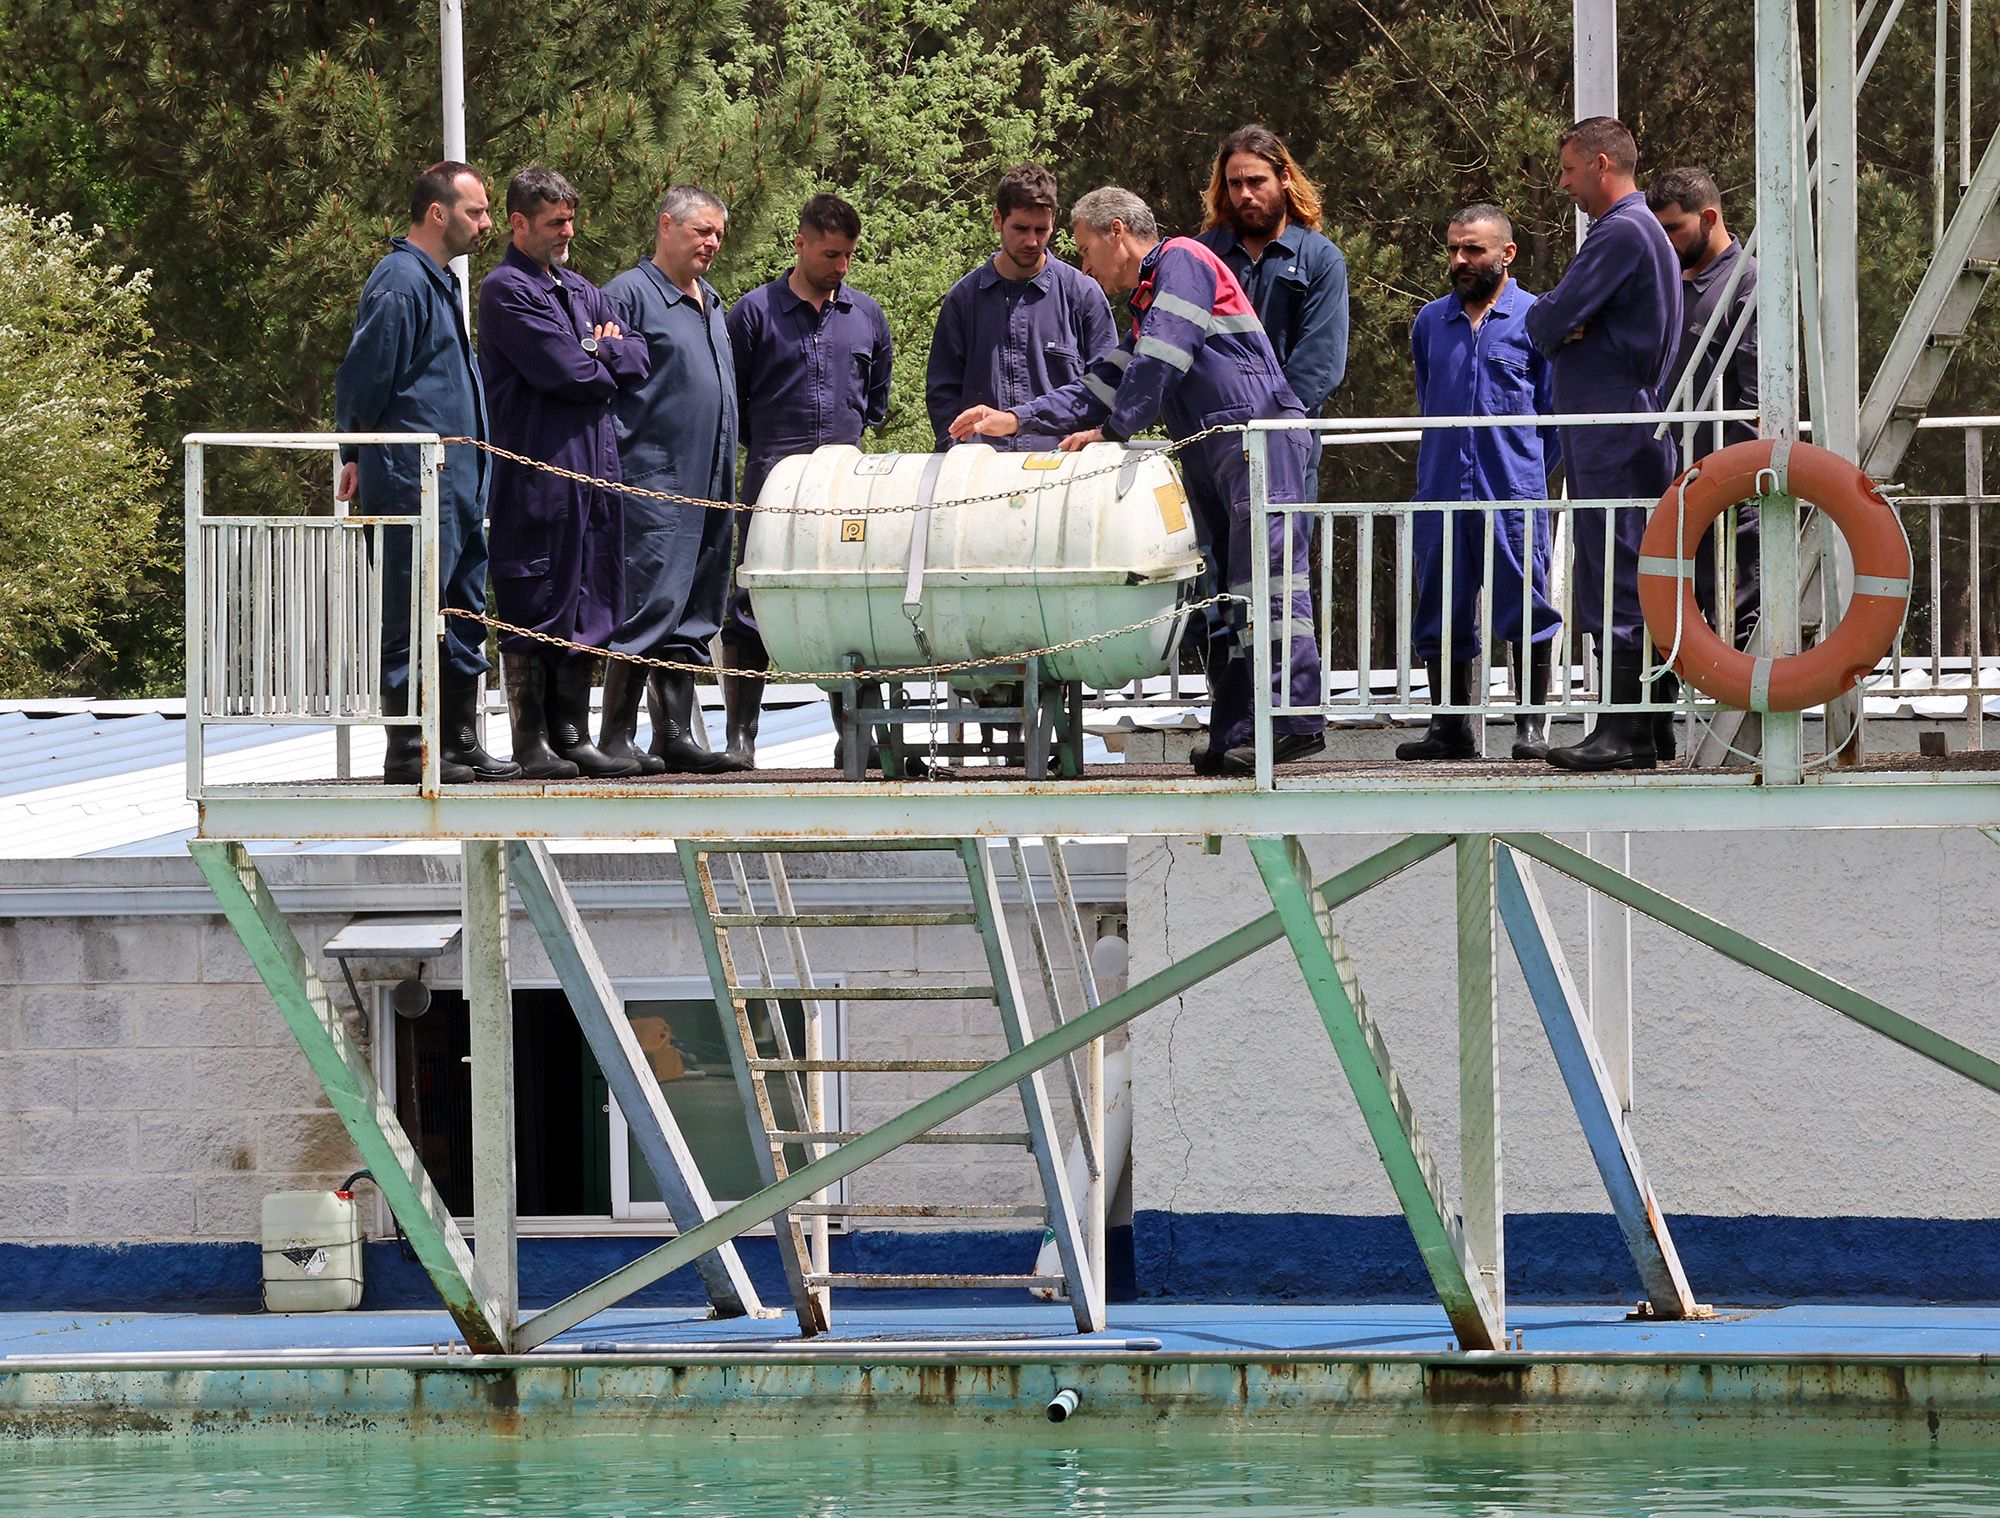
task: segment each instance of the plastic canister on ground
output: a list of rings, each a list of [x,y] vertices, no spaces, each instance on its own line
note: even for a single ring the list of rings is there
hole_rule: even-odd
[[[363,1290],[361,1234],[356,1204],[350,1191],[315,1190],[267,1194],[262,1203],[263,1292],[266,1309],[273,1312],[343,1311],[359,1307]]]

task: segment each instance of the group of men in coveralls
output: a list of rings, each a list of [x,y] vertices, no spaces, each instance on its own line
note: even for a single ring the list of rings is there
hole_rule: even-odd
[[[705,189],[675,185],[658,205],[652,251],[600,290],[566,267],[580,196],[558,172],[525,168],[506,187],[507,249],[480,286],[476,357],[450,262],[477,249],[492,223],[483,179],[468,164],[438,163],[412,187],[410,227],[369,278],[335,392],[342,431],[418,430],[487,441],[528,461],[454,444],[440,479],[440,582],[446,616],[441,769],[445,781],[722,771],[753,766],[766,657],[747,595],[729,589],[738,524],[711,503],[753,502],[777,460],[830,443],[856,443],[886,420],[893,350],[882,308],[846,281],[862,229],[854,207],[828,193],[804,203],[789,271],[725,307],[706,277],[727,233],[728,207]],[[994,194],[995,254],[953,285],[940,310],[926,377],[926,405],[941,448],[976,439],[1007,448],[1070,449],[1163,425],[1175,440],[1213,587],[1230,598],[1207,626],[1211,735],[1192,755],[1198,773],[1254,771],[1249,592],[1256,553],[1268,558],[1275,763],[1290,763],[1324,749],[1305,514],[1273,518],[1269,542],[1253,543],[1248,467],[1240,435],[1210,429],[1318,413],[1344,374],[1348,323],[1345,260],[1322,232],[1317,190],[1278,137],[1254,125],[1227,137],[1214,157],[1201,235],[1164,238],[1148,205],[1117,186],[1090,191],[1070,208],[1080,270],[1050,253],[1059,208],[1054,177],[1034,164],[1008,171]],[[1697,364],[1696,399],[1710,381],[1720,340],[1697,341],[1724,292],[1738,315],[1752,292],[1708,176],[1677,169],[1639,196],[1630,132],[1594,117],[1561,138],[1562,184],[1595,224],[1558,287],[1538,300],[1509,277],[1515,247],[1504,211],[1480,203],[1451,222],[1450,292],[1421,311],[1411,337],[1422,409],[1436,415],[1658,410],[1678,369]],[[1542,500],[1559,459],[1576,498],[1658,496],[1675,471],[1675,445],[1648,426],[1566,429],[1532,426],[1428,432],[1419,454],[1420,501]],[[1465,704],[1484,554],[1482,513],[1434,513],[1417,518],[1417,648],[1441,703]],[[1544,512],[1493,512],[1494,633],[1513,644],[1523,701],[1540,704],[1558,616],[1546,597],[1550,534]],[[1577,513],[1577,607],[1587,631],[1599,629],[1608,553],[1614,701],[1636,701],[1641,671],[1635,552],[1643,511]],[[1514,753],[1582,769],[1651,765],[1672,732],[1647,718],[1605,717],[1585,744],[1549,751],[1538,716],[1522,716]],[[373,515],[416,510],[415,448],[350,449],[340,491]],[[384,707],[408,711],[408,535],[385,529]],[[476,703],[489,566],[513,731],[511,760],[481,746]],[[1269,433],[1267,489],[1273,502],[1316,500],[1318,444],[1307,431]],[[727,742],[710,749],[693,682],[719,641]],[[1474,749],[1468,719],[1440,713],[1404,758],[1464,758]],[[412,782],[422,769],[415,727],[392,727],[384,779]],[[1754,402],[1754,347],[1737,349],[1720,403]],[[595,646],[651,662],[609,661],[599,735],[589,729]],[[1740,618],[1755,613],[1754,541],[1739,583]],[[1455,552],[1449,609],[1443,605],[1442,546],[1448,517]],[[1131,318],[1121,338],[1106,297],[1121,295]],[[651,744],[638,746],[640,702],[650,705]]]
[[[1420,410],[1435,417],[1658,412],[1691,371],[1691,402],[1703,409],[1755,407],[1754,261],[1727,232],[1714,179],[1698,168],[1670,169],[1638,193],[1636,144],[1627,127],[1609,117],[1576,122],[1559,140],[1560,184],[1592,222],[1582,245],[1553,290],[1537,298],[1508,273],[1517,251],[1506,212],[1492,203],[1471,204],[1452,217],[1447,242],[1451,290],[1418,313],[1411,339]],[[1427,430],[1419,447],[1418,501],[1495,502],[1546,500],[1559,463],[1573,500],[1658,499],[1682,462],[1673,437],[1652,425],[1534,426]],[[1476,706],[1484,692],[1471,692],[1488,533],[1485,511],[1420,512],[1413,526],[1416,607],[1413,652],[1424,664],[1435,703]],[[1630,506],[1574,512],[1574,606],[1583,632],[1609,641],[1609,700],[1617,706],[1673,698],[1673,676],[1645,680],[1645,630],[1637,596],[1637,552],[1648,511]],[[1550,649],[1561,623],[1547,596],[1552,537],[1545,510],[1491,510],[1493,635],[1512,645],[1515,689],[1524,708],[1546,703]],[[1584,771],[1652,767],[1676,752],[1671,715],[1606,712],[1583,742],[1551,749],[1540,716],[1526,711],[1517,717],[1513,757]],[[1409,760],[1470,759],[1476,747],[1469,717],[1442,711],[1397,756]],[[1737,526],[1736,632],[1747,640],[1758,598],[1754,513]],[[1698,554],[1696,593],[1713,616],[1714,531]],[[1692,432],[1686,463],[1696,462],[1715,446],[1712,429]],[[1450,608],[1443,607],[1446,531],[1451,541]],[[1741,336],[1724,373],[1716,372],[1733,329]],[[1731,423],[1724,442],[1753,435],[1745,423]]]

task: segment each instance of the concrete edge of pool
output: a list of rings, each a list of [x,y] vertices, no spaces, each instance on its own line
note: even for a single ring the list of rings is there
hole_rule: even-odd
[[[1139,1304],[1116,1311],[1107,1334],[1067,1338],[1037,1308],[847,1314],[836,1336],[808,1344],[783,1336],[783,1322],[717,1323],[692,1314],[633,1312],[526,1356],[467,1355],[441,1314],[350,1314],[321,1318],[162,1314],[0,1314],[0,1438],[284,1433],[311,1430],[549,1436],[708,1424],[771,1431],[797,1418],[854,1428],[915,1422],[1047,1435],[1049,1403],[1065,1388],[1076,1393],[1074,1436],[1183,1419],[1316,1434],[1388,1432],[1415,1428],[1501,1432],[1636,1427],[1750,1431],[1771,1421],[1965,1442],[2000,1438],[2000,1310],[1932,1307],[1796,1307],[1729,1312],[1701,1324],[1636,1321],[1609,1307],[1519,1309],[1512,1319],[1533,1346],[1494,1354],[1453,1351],[1436,1310],[1417,1307],[1241,1307]]]

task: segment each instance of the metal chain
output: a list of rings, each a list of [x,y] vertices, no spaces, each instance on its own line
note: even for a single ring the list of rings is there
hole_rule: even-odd
[[[748,502],[727,502],[648,488],[594,476],[527,456],[470,436],[441,437],[442,444],[470,446],[515,464],[577,483],[647,499],[714,510],[748,513],[760,510],[771,514],[852,518],[879,515],[908,514],[936,507],[967,506],[1009,501],[1024,495],[1116,473],[1125,467],[1126,460],[1073,474],[1023,484],[1017,488],[974,496],[922,503],[869,505],[851,507],[761,506]],[[1247,431],[1242,423],[1213,426],[1149,451],[1171,454],[1220,434]]]
[[[890,668],[829,671],[763,671],[759,677],[771,680],[838,681],[853,678],[877,680],[938,676],[1003,665],[1017,664],[1104,642],[1225,603],[1249,604],[1247,597],[1222,592],[1198,601],[1188,602],[1141,621],[1040,648],[989,657]],[[705,674],[715,672],[710,665],[628,653],[584,644],[460,608],[444,607],[441,613],[569,651],[677,673]]]

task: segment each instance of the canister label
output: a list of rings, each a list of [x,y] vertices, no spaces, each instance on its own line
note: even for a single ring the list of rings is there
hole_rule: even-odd
[[[842,519],[840,529],[840,541],[844,543],[857,543],[865,541],[866,525],[865,519]]]
[[[1165,529],[1170,533],[1183,531],[1188,524],[1185,509],[1186,497],[1178,482],[1170,482],[1156,487],[1155,495]]]

